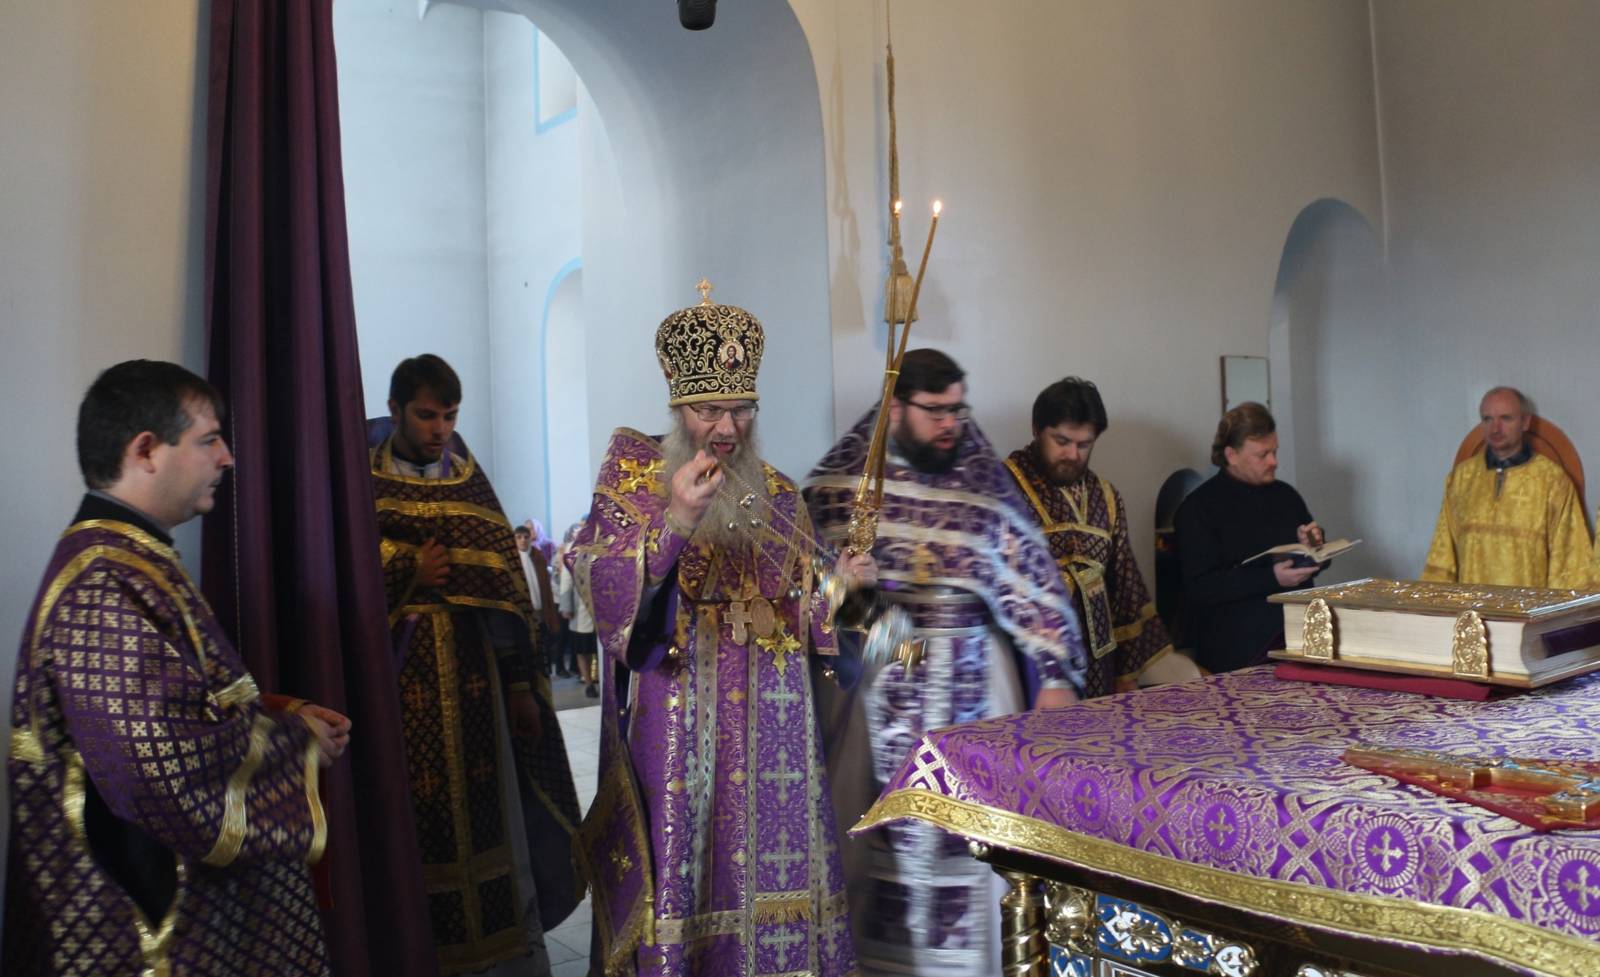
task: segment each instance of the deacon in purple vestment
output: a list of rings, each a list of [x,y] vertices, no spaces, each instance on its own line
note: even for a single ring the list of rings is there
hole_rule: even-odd
[[[680,977],[846,977],[857,973],[814,705],[814,657],[836,654],[825,605],[815,589],[813,529],[793,483],[758,458],[754,435],[757,372],[764,342],[760,324],[744,310],[707,299],[666,319],[657,333],[657,353],[669,382],[675,429],[662,439],[619,428],[600,469],[591,513],[571,552],[571,568],[592,606],[603,657],[601,773],[595,802],[580,832],[579,858],[596,897],[597,967],[606,973]],[[852,586],[876,578],[871,557],[841,557],[833,569]]]
[[[926,730],[1024,709],[1066,705],[1081,692],[1086,659],[1076,616],[1053,560],[1002,462],[968,416],[963,370],[944,354],[925,348],[904,354],[890,407],[890,441],[875,553],[889,598],[909,612],[924,647],[924,660],[913,674],[891,666],[845,695],[825,696],[829,767],[839,823],[854,825]],[[969,857],[964,842],[925,825],[893,826],[847,841],[844,856],[862,974],[962,976],[999,973],[998,896],[992,871]],[[811,474],[804,492],[825,539],[844,540],[876,416],[872,411],[843,438]]]
[[[548,971],[542,933],[560,923],[582,898],[571,860],[571,836],[579,819],[576,794],[546,675],[538,664],[537,623],[511,528],[484,472],[453,433],[462,393],[459,378],[445,360],[426,354],[399,363],[391,378],[389,423],[373,423],[372,475],[396,664],[411,799],[425,875],[436,950],[444,974],[469,973],[503,965],[496,973],[537,975]]]
[[[1,972],[12,977],[87,974],[103,977],[243,973],[287,977],[330,973],[309,865],[321,859],[326,833],[317,775],[348,744],[349,720],[325,708],[303,703],[293,714],[266,709],[254,682],[172,548],[171,528],[212,508],[214,490],[233,461],[220,430],[221,398],[204,380],[173,364],[131,360],[102,373],[79,408],[79,462],[91,490],[55,550],[23,635],[14,694],[9,764],[11,817]]]

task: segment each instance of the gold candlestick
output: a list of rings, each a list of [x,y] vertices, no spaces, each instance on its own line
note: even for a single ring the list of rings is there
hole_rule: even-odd
[[[932,217],[926,242],[912,290],[906,323],[906,328],[902,331],[900,344],[895,360],[895,369],[897,369],[906,349],[910,323],[915,317],[917,303],[924,279],[932,245],[942,211],[942,200],[934,200],[932,207]]]
[[[862,474],[858,484],[848,536],[850,550],[860,553],[868,551],[875,536],[877,515],[882,506],[888,414],[915,311],[942,209],[942,201],[933,201],[933,216],[911,295],[907,318],[902,327],[898,347],[886,372],[880,405]]]

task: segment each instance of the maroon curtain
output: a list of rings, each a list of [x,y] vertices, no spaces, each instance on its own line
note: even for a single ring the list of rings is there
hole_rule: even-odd
[[[331,0],[212,0],[207,135],[206,301],[209,377],[229,402],[229,428],[238,468],[204,527],[203,576],[206,592],[262,688],[315,700],[352,716],[353,738],[345,759],[324,775],[334,907],[323,917],[336,975],[438,975],[408,794],[368,465],[345,217]]]

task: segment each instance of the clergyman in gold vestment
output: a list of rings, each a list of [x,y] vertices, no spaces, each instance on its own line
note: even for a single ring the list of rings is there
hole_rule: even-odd
[[[1592,542],[1585,522],[1583,505],[1570,478],[1558,464],[1531,451],[1525,436],[1533,416],[1532,404],[1518,391],[1502,387],[1488,391],[1480,406],[1486,442],[1485,452],[1460,461],[1447,477],[1441,510],[1422,576],[1423,580],[1530,587],[1593,589],[1597,584]]]

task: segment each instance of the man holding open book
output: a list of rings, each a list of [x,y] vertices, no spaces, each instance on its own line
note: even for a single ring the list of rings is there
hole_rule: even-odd
[[[1223,469],[1191,493],[1174,517],[1183,574],[1188,636],[1195,646],[1198,664],[1214,672],[1230,671],[1256,662],[1282,638],[1282,613],[1266,599],[1271,594],[1307,586],[1326,563],[1296,560],[1292,554],[1262,552],[1291,543],[1313,549],[1324,545],[1323,534],[1296,489],[1276,479],[1278,442],[1273,417],[1264,406],[1250,401],[1227,412],[1219,424],[1212,448],[1212,461]]]

